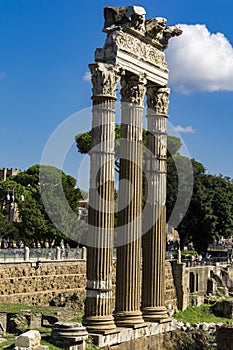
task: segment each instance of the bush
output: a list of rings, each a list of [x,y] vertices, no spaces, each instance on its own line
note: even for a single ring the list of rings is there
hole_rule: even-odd
[[[183,332],[179,330],[176,330],[173,335],[172,342],[172,346],[171,350],[211,350],[211,348],[209,344],[210,339],[210,335],[208,333],[198,329],[194,330],[190,330],[189,332]]]

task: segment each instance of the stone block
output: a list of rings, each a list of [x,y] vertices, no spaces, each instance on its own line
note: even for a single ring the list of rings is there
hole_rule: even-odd
[[[32,350],[38,349],[36,348],[39,346],[40,346],[41,337],[39,331],[34,330],[30,330],[20,335],[15,338],[15,343],[16,347],[23,348],[29,348]]]
[[[218,350],[233,350],[233,328],[231,327],[227,327],[223,326],[223,327],[218,328],[216,333],[217,349]]]
[[[42,314],[40,313],[34,313],[36,314],[31,314],[30,319],[30,329],[33,329],[40,328],[42,324]]]
[[[6,332],[7,322],[7,313],[0,313],[0,334],[4,334],[2,333]]]

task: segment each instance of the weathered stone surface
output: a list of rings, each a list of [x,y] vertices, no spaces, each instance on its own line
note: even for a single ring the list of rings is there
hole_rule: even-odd
[[[158,350],[166,350],[165,343],[167,339],[175,329],[175,325],[173,321],[169,320],[164,323],[145,323],[143,327],[134,329],[135,328],[118,328],[115,333],[103,336],[103,335],[90,334],[94,344],[102,349],[125,350],[130,350],[134,349],[139,350],[145,349]]]
[[[127,72],[121,78],[121,83],[122,87],[121,91],[122,113],[121,121],[120,168],[119,195],[118,207],[120,208],[118,215],[117,242],[116,281],[116,298],[114,315],[117,326],[122,327],[133,327],[144,323],[140,309],[141,303],[141,263],[142,207],[142,157],[143,151],[141,143],[142,137],[142,120],[146,80],[143,75],[139,76]]]
[[[15,345],[20,348],[31,348],[31,350],[33,350],[40,346],[41,337],[39,331],[34,330],[30,330],[22,334],[15,338]]]
[[[37,273],[36,276],[32,274],[31,275],[32,280],[29,289],[21,293],[19,291],[24,283],[24,278],[23,273],[25,269],[25,263],[17,264],[8,263],[0,264],[0,285],[4,285],[5,293],[1,290],[0,302],[21,303],[29,305],[47,305],[51,304],[56,306],[61,305],[77,305],[77,308],[83,309],[84,307],[86,280],[86,262],[81,262],[83,261],[69,263],[62,261],[64,262],[54,262],[42,264],[40,271],[41,275]],[[167,261],[166,266],[167,276],[165,280],[165,296],[166,302],[175,305],[176,294],[173,281],[171,267],[171,263]],[[62,272],[67,275],[67,280],[70,280],[69,289],[62,291],[63,285],[58,285],[57,289],[54,289],[54,280],[61,280]],[[46,275],[47,284],[43,286],[44,289],[39,292],[41,280]],[[3,313],[0,317],[4,329],[6,329],[6,314]],[[113,298],[114,300],[115,288],[115,266],[113,266]],[[59,318],[53,319],[50,317],[48,324],[58,322]],[[14,285],[15,294],[10,293],[11,283]],[[46,316],[43,316],[43,322],[46,322]],[[12,273],[12,278],[7,277]]]
[[[233,350],[233,327],[229,327],[223,326],[219,328],[218,328],[216,333],[217,349],[218,350]]]
[[[7,313],[0,313],[0,334],[4,334],[2,333],[6,332],[7,328]]]
[[[170,90],[166,87],[159,87],[150,82],[147,86],[147,118],[148,130],[147,143],[145,179],[146,187],[145,199],[144,218],[143,252],[143,272],[142,295],[142,309],[145,321],[151,322],[168,317],[167,311],[165,305],[165,281],[164,283],[165,267],[166,233],[166,177],[167,169],[166,165],[167,151],[167,118],[169,98],[168,98]]]
[[[66,349],[73,350],[71,349],[84,350],[86,347],[86,341],[88,337],[88,334],[86,328],[82,326],[82,324],[75,322],[57,322],[53,327],[52,333],[52,337],[54,344],[64,349]]]
[[[118,67],[103,63],[89,64],[93,86],[92,90],[93,94],[92,98],[93,102],[92,117],[92,144],[90,166],[90,179],[89,200],[88,221],[89,227],[87,235],[87,240],[88,244],[87,251],[87,289],[85,307],[84,323],[88,330],[97,331],[103,331],[115,328],[114,320],[112,314],[112,275],[113,253],[114,219],[114,166],[115,114],[116,86],[118,78]]]
[[[29,323],[30,329],[33,329],[40,328],[42,324],[42,314],[40,313],[34,313],[36,314],[31,313],[30,318],[30,325]]]
[[[105,19],[104,30],[108,35],[103,48],[96,49],[95,58],[96,62],[103,62],[118,65],[123,69],[138,75],[145,74],[147,79],[161,86],[166,86],[168,78],[168,69],[163,50],[167,47],[169,39],[174,36],[179,36],[182,32],[177,26],[167,26],[167,21],[163,18],[156,18],[145,20],[145,11],[142,7],[136,6],[129,6],[127,7],[106,7],[104,11]]]
[[[5,302],[22,303],[30,305],[35,305],[39,304],[44,305],[49,305],[56,299],[63,294],[63,300],[65,304],[70,302],[72,296],[78,295],[78,299],[74,297],[77,306],[83,308],[85,296],[86,270],[86,263],[83,261],[73,261],[72,263],[64,261],[58,262],[49,262],[42,262],[41,267],[36,270],[31,265],[31,263],[24,262],[14,263],[0,263],[0,302]]]
[[[226,318],[233,319],[233,298],[229,299],[227,299],[216,303],[215,307],[214,305],[214,310],[215,314]]]

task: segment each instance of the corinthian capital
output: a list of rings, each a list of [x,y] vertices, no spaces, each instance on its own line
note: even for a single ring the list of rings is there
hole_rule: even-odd
[[[147,104],[148,108],[153,110],[158,114],[167,115],[168,113],[169,97],[170,89],[166,87],[151,86],[147,86]]]
[[[116,85],[119,78],[118,74],[119,70],[116,66],[110,64],[100,63],[95,63],[89,65],[93,87],[92,86],[93,97],[102,96],[107,96],[116,98],[116,93],[117,89]]]
[[[122,85],[121,92],[121,101],[129,103],[143,107],[144,103],[145,88],[146,80],[144,75],[135,75],[128,72],[124,72],[126,73],[121,76],[121,87]]]

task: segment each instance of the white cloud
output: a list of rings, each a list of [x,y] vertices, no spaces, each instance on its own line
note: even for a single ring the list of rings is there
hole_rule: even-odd
[[[233,48],[231,44],[222,33],[218,33],[214,34],[209,32],[205,25],[198,24],[194,25],[181,24],[177,25],[183,30],[183,34],[176,38],[172,38],[166,51],[166,55],[169,66],[170,76],[170,83],[175,89],[185,93],[189,93],[199,91],[213,91],[224,90],[233,91]]]
[[[180,133],[195,133],[195,130],[191,127],[193,126],[188,126],[184,127],[180,125],[177,125],[175,128],[176,131]]]
[[[83,75],[83,80],[89,82],[91,82],[91,73],[89,72],[85,72],[84,77]]]

